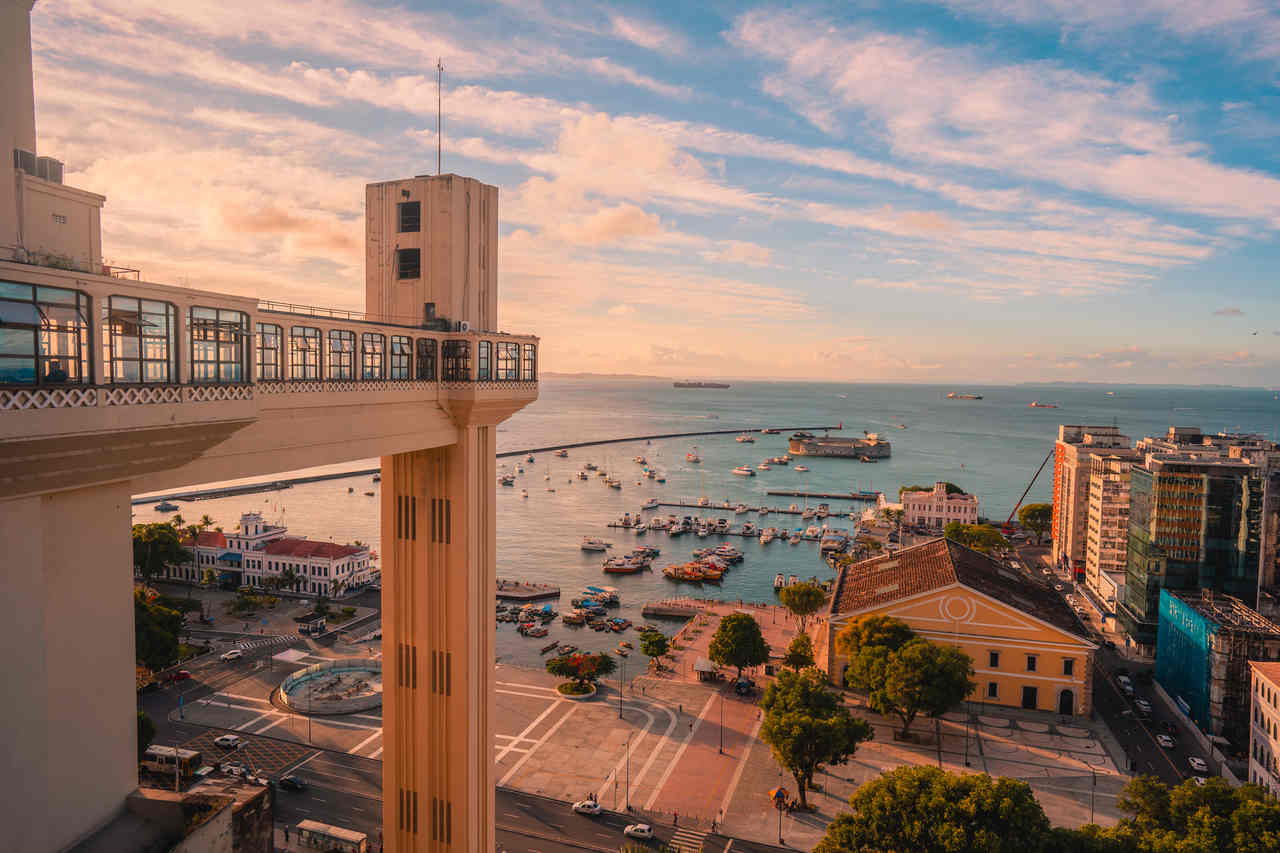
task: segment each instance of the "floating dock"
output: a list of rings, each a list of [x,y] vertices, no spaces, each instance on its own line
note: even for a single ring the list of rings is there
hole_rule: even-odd
[[[692,619],[702,611],[698,607],[661,603],[646,603],[642,609],[642,617],[647,618],[672,619]]]
[[[497,583],[496,598],[500,600],[517,601],[534,601],[544,599],[559,598],[562,592],[558,586],[538,584],[530,584],[502,579],[498,579]]]

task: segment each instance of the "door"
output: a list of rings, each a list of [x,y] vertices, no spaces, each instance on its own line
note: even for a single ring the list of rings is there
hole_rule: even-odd
[[[1038,706],[1038,689],[1033,686],[1024,686],[1022,690],[1022,708],[1035,710]]]
[[[1063,690],[1059,698],[1058,713],[1062,715],[1074,715],[1074,695],[1072,690]]]

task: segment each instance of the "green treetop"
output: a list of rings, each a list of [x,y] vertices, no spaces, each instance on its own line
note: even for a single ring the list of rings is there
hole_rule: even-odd
[[[708,654],[712,661],[721,665],[737,667],[739,679],[744,668],[761,665],[767,662],[770,649],[764,639],[759,625],[752,616],[742,613],[732,613],[722,619],[709,645]]]
[[[815,662],[813,642],[806,633],[799,633],[790,643],[783,659],[785,665],[797,671],[801,669],[813,666]]]
[[[783,587],[779,592],[780,601],[790,612],[798,617],[801,633],[805,630],[808,618],[818,611],[827,601],[827,594],[821,586],[815,583],[803,582]]]
[[[1018,511],[1018,518],[1020,523],[1035,535],[1037,544],[1041,541],[1043,534],[1051,529],[1052,504],[1044,503],[1033,503],[1022,506]]]

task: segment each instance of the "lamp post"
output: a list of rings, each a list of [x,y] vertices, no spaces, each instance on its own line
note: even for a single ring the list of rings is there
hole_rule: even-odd
[[[629,762],[629,745],[631,736],[629,733],[626,743],[626,811],[630,811],[629,797],[630,787]]]
[[[724,751],[723,747],[724,743],[724,698],[723,687],[720,693],[720,717],[719,736],[720,740],[719,749],[719,754],[723,755]]]
[[[625,661],[623,661],[620,668],[619,689],[619,719],[622,719],[623,715],[623,689],[625,678]]]

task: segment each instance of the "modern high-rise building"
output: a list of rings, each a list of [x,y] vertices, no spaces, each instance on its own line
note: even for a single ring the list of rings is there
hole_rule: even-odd
[[[1054,453],[1053,507],[1051,521],[1052,548],[1051,557],[1055,565],[1072,570],[1079,580],[1083,580],[1085,568],[1089,483],[1091,472],[1091,458],[1097,454],[1106,454],[1130,448],[1129,438],[1113,426],[1060,425]]]
[[[1136,451],[1119,449],[1106,455],[1094,455],[1090,457],[1085,555],[1085,587],[1100,606],[1104,617],[1114,617],[1116,606],[1122,596],[1127,560],[1130,470],[1135,460],[1141,457]]]

